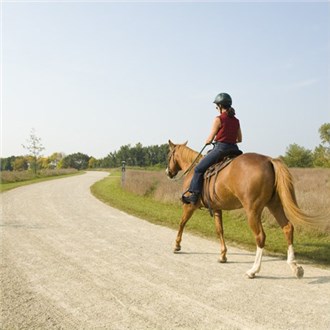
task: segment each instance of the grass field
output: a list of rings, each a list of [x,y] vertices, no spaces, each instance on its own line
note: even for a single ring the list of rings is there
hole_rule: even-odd
[[[124,190],[121,184],[121,172],[115,172],[108,177],[92,186],[91,190],[94,195],[110,205],[157,224],[168,226],[177,229],[181,216],[181,203],[179,199],[181,194],[181,187],[179,182],[171,181],[167,179],[163,171],[128,170],[126,174]],[[308,213],[318,213],[329,214],[330,178],[330,170],[318,169],[292,169],[296,184],[297,199],[302,209]],[[330,234],[297,228],[295,232],[295,246],[297,258],[319,264],[330,265]],[[247,224],[244,211],[237,210],[224,212],[224,223],[225,237],[227,241],[252,250],[256,249],[253,235]],[[264,212],[263,223],[267,237],[266,244],[266,253],[278,255],[286,257],[286,242],[280,228],[269,213]],[[207,210],[203,209],[197,211],[187,225],[187,230],[196,234],[212,239],[216,239],[214,223]]]

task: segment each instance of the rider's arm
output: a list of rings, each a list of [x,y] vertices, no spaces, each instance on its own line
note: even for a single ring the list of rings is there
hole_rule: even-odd
[[[213,122],[210,133],[206,140],[205,144],[209,144],[212,143],[212,142],[219,130],[221,126],[221,121],[219,117],[216,117]]]
[[[237,143],[243,142],[242,141],[242,132],[240,127],[239,126],[237,137]]]

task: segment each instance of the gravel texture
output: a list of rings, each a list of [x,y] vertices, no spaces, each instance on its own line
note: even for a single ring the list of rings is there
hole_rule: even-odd
[[[91,195],[90,186],[108,174],[100,172],[89,172],[84,175],[65,178],[22,187],[1,194],[2,213],[0,226],[1,234],[1,329],[323,329],[330,329],[330,270],[304,265],[305,277],[300,280],[293,277],[285,260],[264,256],[260,274],[253,280],[246,279],[243,274],[253,265],[254,253],[228,246],[228,264],[217,263],[219,248],[218,243],[184,233],[181,253],[173,254],[176,231],[152,224],[107,206]]]

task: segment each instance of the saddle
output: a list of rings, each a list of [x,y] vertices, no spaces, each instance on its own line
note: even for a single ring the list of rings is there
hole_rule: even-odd
[[[213,198],[217,200],[217,196],[215,190],[215,185],[216,179],[220,171],[222,170],[232,162],[235,158],[243,153],[241,150],[232,150],[234,151],[229,151],[223,154],[222,158],[220,158],[219,162],[213,165],[208,168],[204,175],[203,198],[203,202],[205,206],[209,209],[210,215],[213,216],[213,211],[211,206],[210,193],[210,187],[211,179],[214,175],[213,188],[212,186],[213,192]]]
[[[224,153],[223,155],[216,164],[212,165],[208,168],[204,174],[204,180],[209,178],[212,176],[217,174],[224,168],[235,158],[243,153],[241,150],[234,150]]]

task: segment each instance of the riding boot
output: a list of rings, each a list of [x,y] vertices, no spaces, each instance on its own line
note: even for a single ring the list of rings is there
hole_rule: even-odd
[[[196,204],[198,201],[200,197],[200,193],[192,192],[194,193],[192,193],[188,196],[182,195],[182,202],[186,204]]]

